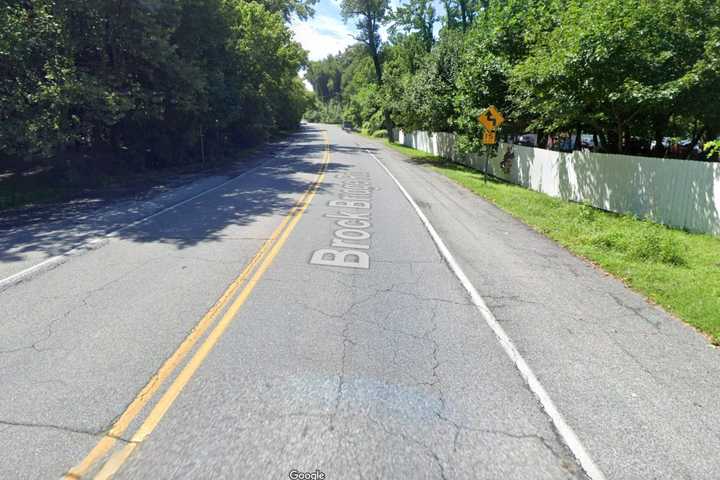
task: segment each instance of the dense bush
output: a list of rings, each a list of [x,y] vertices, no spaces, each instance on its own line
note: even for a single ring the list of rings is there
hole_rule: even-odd
[[[327,102],[315,102],[311,108],[304,115],[305,120],[311,122],[335,124],[340,124],[343,120],[343,107],[340,102],[332,100]]]
[[[209,155],[230,145],[257,142],[277,130],[296,128],[309,101],[297,72],[306,61],[306,52],[294,41],[285,21],[293,11],[306,16],[312,3],[254,2],[239,0],[39,0],[24,2],[0,0],[0,170],[21,168],[24,161],[68,160],[106,152],[126,159],[126,166],[165,165],[199,159],[201,142]]]

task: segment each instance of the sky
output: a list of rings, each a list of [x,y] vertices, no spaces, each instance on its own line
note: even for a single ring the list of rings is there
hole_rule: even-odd
[[[295,35],[295,39],[308,51],[310,60],[320,60],[331,54],[336,54],[355,42],[352,37],[355,33],[352,21],[347,24],[343,22],[340,13],[339,0],[320,0],[316,5],[316,11],[314,17],[305,21],[294,20],[291,27]]]
[[[320,0],[315,6],[315,16],[305,21],[294,19],[290,25],[297,41],[308,51],[310,60],[321,60],[331,54],[336,54],[356,42],[353,37],[356,33],[353,20],[349,20],[347,24],[343,20],[340,13],[340,0]],[[380,34],[383,40],[387,40],[387,27],[381,27]],[[390,0],[391,7],[397,7],[402,0]],[[306,80],[306,88],[311,89],[309,84]],[[440,14],[441,10],[436,4],[436,9]],[[438,0],[434,3],[439,4]]]
[[[340,11],[340,0],[320,0],[315,6],[315,16],[305,21],[301,21],[295,18],[291,25],[291,29],[294,33],[295,38],[309,53],[309,60],[320,60],[332,54],[337,54],[356,42],[353,37],[356,33],[353,20],[349,20],[347,24],[343,21]],[[304,79],[304,70],[301,75],[308,90],[312,90],[310,83]],[[387,36],[384,28],[380,33],[384,40]]]

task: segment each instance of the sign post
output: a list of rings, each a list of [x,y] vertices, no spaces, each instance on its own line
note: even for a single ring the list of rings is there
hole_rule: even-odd
[[[492,146],[487,144],[485,149],[486,151],[485,159],[484,176],[484,183],[487,184],[488,178],[489,162],[491,154]]]
[[[484,129],[483,136],[483,143],[486,147],[486,152],[484,174],[484,181],[487,183],[488,172],[489,168],[489,162],[492,146],[497,144],[497,128],[504,123],[505,120],[503,115],[497,110],[495,106],[492,105],[478,117],[478,122],[483,125]]]

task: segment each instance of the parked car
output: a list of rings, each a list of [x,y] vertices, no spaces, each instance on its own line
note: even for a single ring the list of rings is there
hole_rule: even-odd
[[[523,146],[531,146],[533,147],[537,145],[537,134],[529,133],[524,134],[519,136],[516,143]]]

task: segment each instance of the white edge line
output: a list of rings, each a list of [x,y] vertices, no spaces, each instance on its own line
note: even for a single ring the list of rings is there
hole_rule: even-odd
[[[188,203],[207,194],[219,189],[236,180],[262,167],[276,157],[270,157],[254,167],[211,188],[179,202],[163,208],[150,215],[134,221],[117,229],[97,237],[93,237],[63,253],[49,258],[41,262],[0,280],[0,291],[21,281],[34,272],[44,269],[49,269],[60,264],[65,260],[83,251],[92,249],[91,247],[102,242],[116,237],[121,232],[125,230],[136,226]],[[282,155],[293,145],[288,145],[282,149]]]
[[[498,339],[504,351],[513,362],[530,389],[539,401],[563,440],[573,453],[588,476],[593,480],[606,480],[605,475],[590,456],[578,437],[566,421],[551,398],[534,373],[488,307],[483,299],[450,252],[444,242],[425,215],[407,191],[379,158],[366,149],[367,153],[372,156],[396,184],[415,211],[430,234],[437,247],[455,275],[469,294],[473,303],[477,308]]]

